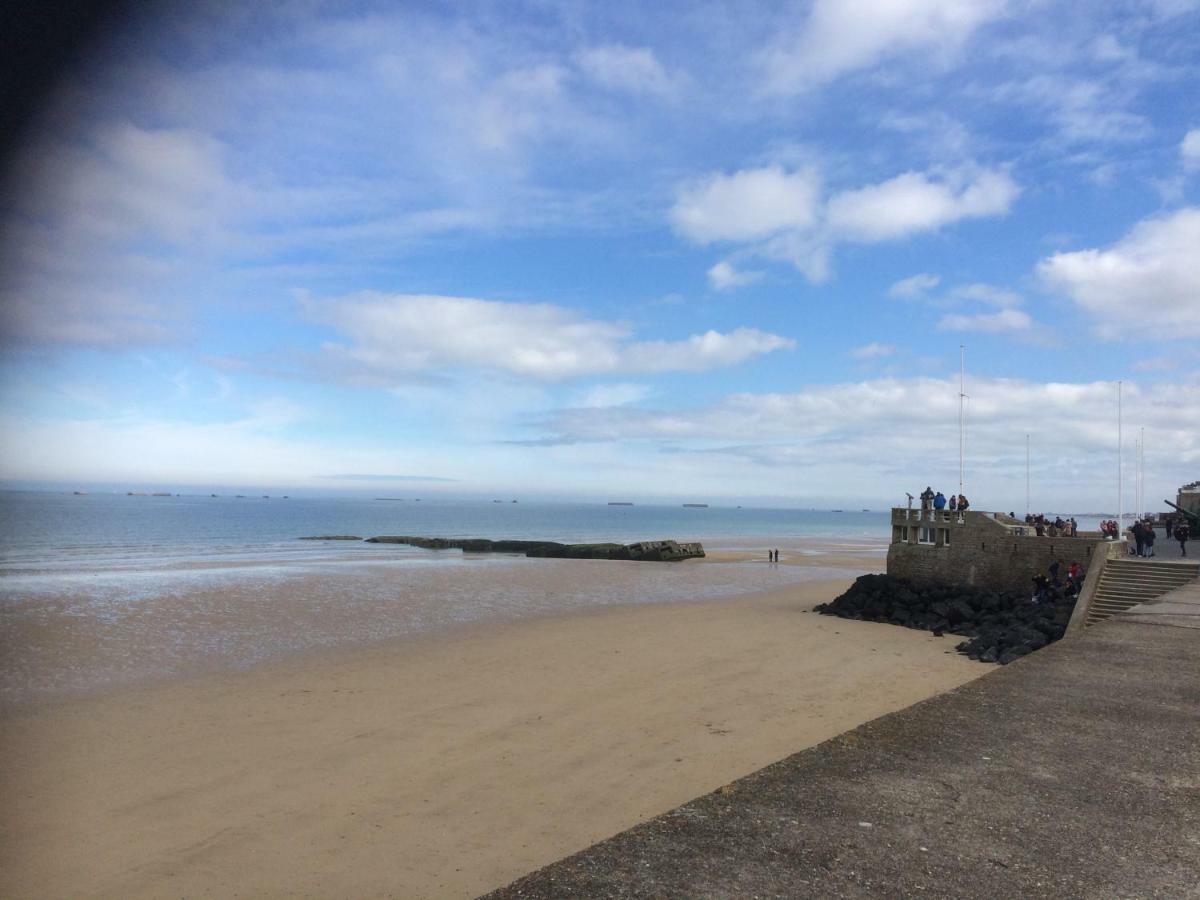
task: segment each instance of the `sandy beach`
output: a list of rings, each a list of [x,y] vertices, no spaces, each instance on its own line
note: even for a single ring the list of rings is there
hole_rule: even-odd
[[[479,624],[434,635],[305,653],[243,671],[204,674],[8,708],[3,724],[0,894],[21,897],[312,896],[470,897],[821,740],[979,676],[988,670],[953,653],[950,641],[914,631],[818,616],[809,608],[845,589],[849,577],[728,600],[650,605],[615,605],[516,622]]]

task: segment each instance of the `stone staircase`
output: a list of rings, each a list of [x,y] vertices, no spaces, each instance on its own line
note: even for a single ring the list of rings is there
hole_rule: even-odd
[[[1159,562],[1143,559],[1111,559],[1106,562],[1094,595],[1088,608],[1084,625],[1088,626],[1104,620],[1137,604],[1159,597],[1200,577],[1200,561],[1183,561]]]

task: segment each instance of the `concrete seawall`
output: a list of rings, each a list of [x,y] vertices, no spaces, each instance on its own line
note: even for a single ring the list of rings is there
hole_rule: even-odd
[[[946,694],[884,717],[809,749],[491,893],[493,898],[608,897],[1055,897],[1200,897],[1200,585],[1192,585],[1125,613]]]

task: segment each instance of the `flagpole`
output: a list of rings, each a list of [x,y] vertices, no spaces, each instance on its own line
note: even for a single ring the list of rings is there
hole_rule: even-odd
[[[1028,432],[1026,435],[1026,447],[1027,451],[1026,456],[1026,516],[1028,517],[1031,511],[1030,506],[1030,436]]]
[[[960,383],[959,400],[960,464],[959,495],[963,496],[964,476],[964,409],[963,405],[965,396],[964,391],[965,359],[965,346],[960,344]]]
[[[1122,458],[1122,393],[1123,381],[1118,381],[1118,476],[1118,539],[1123,539],[1123,486],[1122,477],[1123,473]]]
[[[1144,518],[1146,513],[1145,488],[1145,448],[1144,427],[1140,427],[1139,456],[1139,515]]]

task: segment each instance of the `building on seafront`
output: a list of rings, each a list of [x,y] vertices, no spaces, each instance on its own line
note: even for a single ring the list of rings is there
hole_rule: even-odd
[[[1179,488],[1175,502],[1177,506],[1186,511],[1195,514],[1200,515],[1200,481],[1194,481]]]
[[[998,590],[1029,588],[1034,575],[1046,573],[1053,561],[1061,562],[1063,572],[1073,562],[1079,562],[1086,570],[1094,560],[1124,555],[1124,543],[1107,540],[1097,532],[1080,532],[1077,537],[1037,536],[1033,527],[1002,513],[969,510],[965,512],[893,508],[891,518],[892,536],[887,555],[887,573],[923,585],[967,585]]]

